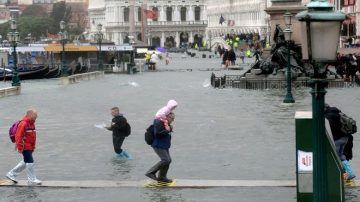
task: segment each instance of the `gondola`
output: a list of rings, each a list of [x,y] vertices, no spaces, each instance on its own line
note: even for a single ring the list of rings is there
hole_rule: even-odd
[[[48,74],[47,72],[44,76],[44,78],[56,78],[60,76],[61,75],[61,71],[59,65],[55,65],[49,69]]]
[[[41,65],[33,67],[30,68],[27,68],[23,66],[22,67],[18,69],[18,75],[20,79],[20,80],[35,79],[42,79],[49,71],[49,66]],[[7,69],[6,72],[5,80],[11,80],[13,70],[11,69]],[[3,68],[0,72],[0,80],[4,80],[4,75]]]

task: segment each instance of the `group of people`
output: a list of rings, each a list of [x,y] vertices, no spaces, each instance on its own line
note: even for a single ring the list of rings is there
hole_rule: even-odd
[[[217,51],[222,59],[222,65],[226,68],[231,65],[235,65],[236,59],[237,57],[241,59],[242,64],[246,63],[245,62],[245,57],[255,57],[255,62],[257,62],[260,60],[262,52],[259,48],[253,50],[253,52],[252,54],[249,48],[247,51],[243,51],[245,50],[241,48],[237,55],[232,47],[230,50],[223,48],[225,47],[218,46]]]
[[[358,77],[360,74],[360,56],[359,56],[352,54],[346,54],[348,55],[338,53],[337,58],[336,73],[342,77],[345,81],[348,81],[353,82],[358,80],[359,79]]]
[[[353,138],[352,134],[347,134],[342,131],[341,128],[340,112],[341,112],[338,108],[325,104],[325,109],[324,113],[325,117],[329,122],[330,127],[333,139],[335,144],[336,150],[338,156],[341,161],[343,168],[345,172],[345,180],[350,180],[355,178],[356,176],[354,173],[352,168],[349,162],[352,158]]]
[[[172,124],[175,118],[174,110],[178,104],[175,100],[169,100],[167,105],[158,110],[153,121],[154,129],[153,133],[154,139],[151,145],[154,151],[159,157],[161,160],[148,170],[145,175],[154,180],[168,183],[173,180],[167,178],[167,174],[171,162],[171,158],[169,150],[171,146],[171,135],[173,131],[173,127]],[[28,185],[41,185],[42,181],[37,178],[34,171],[34,162],[33,153],[35,149],[36,141],[36,135],[35,122],[37,118],[37,111],[34,109],[29,109],[19,123],[16,130],[15,141],[16,150],[22,154],[23,159],[12,169],[6,174],[7,178],[15,183],[18,182],[16,178],[23,170],[26,170],[28,181]],[[117,157],[127,159],[131,159],[131,156],[124,150],[121,148],[125,139],[131,132],[131,128],[124,115],[120,113],[120,109],[114,106],[111,110],[111,114],[113,117],[110,126],[104,127],[112,132],[112,137],[114,150]]]

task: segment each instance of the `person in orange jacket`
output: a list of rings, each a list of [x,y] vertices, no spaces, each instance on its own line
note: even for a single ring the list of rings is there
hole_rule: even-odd
[[[28,185],[39,185],[42,183],[36,176],[34,172],[34,162],[32,154],[34,152],[36,143],[36,137],[35,122],[37,118],[37,111],[34,109],[29,109],[26,114],[19,123],[16,130],[15,138],[15,142],[17,151],[23,155],[23,160],[19,162],[17,166],[16,166],[6,174],[7,178],[17,183],[16,177],[19,173],[25,169],[27,174],[28,180]]]

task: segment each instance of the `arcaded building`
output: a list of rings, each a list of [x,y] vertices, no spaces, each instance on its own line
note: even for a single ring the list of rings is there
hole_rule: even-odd
[[[176,47],[196,42],[201,42],[204,38],[206,29],[208,25],[207,15],[206,0],[147,0],[135,0],[134,7],[134,33],[131,33],[137,42],[143,42],[154,46]],[[95,32],[97,24],[102,24],[106,39],[113,41],[116,44],[121,44],[129,42],[128,36],[130,35],[129,31],[131,27],[130,22],[130,6],[131,0],[126,1],[114,0],[89,0],[89,14],[90,32]],[[142,18],[142,8],[157,15],[149,16],[153,18]]]

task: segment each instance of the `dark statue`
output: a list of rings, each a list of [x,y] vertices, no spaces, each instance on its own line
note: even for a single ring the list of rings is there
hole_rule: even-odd
[[[276,25],[273,41],[276,43],[272,45],[271,52],[269,57],[255,63],[253,67],[255,69],[261,69],[261,74],[271,74],[276,75],[280,71],[285,71],[287,66],[287,52],[288,54],[287,44],[285,40],[284,34],[282,30],[279,25]],[[293,73],[297,73],[295,75],[305,74],[307,73],[306,69],[303,64],[301,58],[302,58],[301,53],[301,47],[297,45],[296,46],[292,40],[290,43],[290,66]]]

